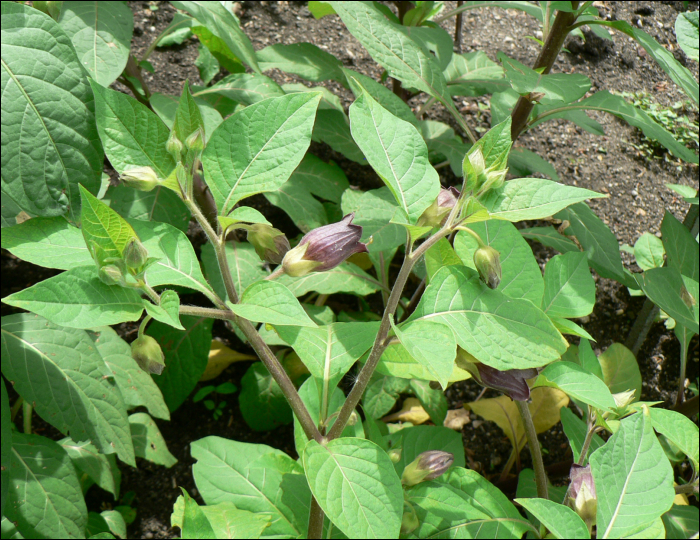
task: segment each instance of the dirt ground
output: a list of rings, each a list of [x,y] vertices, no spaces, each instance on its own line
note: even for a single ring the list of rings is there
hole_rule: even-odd
[[[682,220],[689,206],[664,184],[677,183],[698,187],[698,166],[644,159],[632,145],[640,142],[640,132],[608,114],[589,112],[605,129],[606,137],[596,137],[561,119],[539,125],[519,138],[517,144],[542,156],[554,166],[562,182],[609,194],[610,198],[592,200],[589,204],[610,227],[621,243],[631,245],[647,230],[660,236],[659,227],[666,209]],[[235,394],[221,419],[215,422],[205,406],[187,401],[168,422],[157,421],[170,449],[180,462],[168,470],[139,459],[138,469],[123,467],[122,493],[134,490],[137,519],[129,528],[129,537],[162,538],[178,537],[178,530],[170,528],[170,514],[181,485],[197,497],[191,469],[189,442],[210,435],[266,444],[283,449],[295,457],[291,425],[263,433],[252,432],[241,418]],[[632,92],[647,91],[662,107],[688,99],[636,42],[621,33],[613,33],[613,42],[572,38],[565,45],[571,53],[561,53],[551,72],[574,72],[586,74],[593,83],[592,91]],[[378,80],[382,70],[347,31],[337,16],[314,20],[304,2],[242,2],[241,21],[256,50],[275,43],[311,42],[335,55],[349,67]],[[538,23],[521,11],[479,8],[465,13],[462,31],[462,52],[482,50],[494,61],[499,50],[528,66],[533,64],[540,46],[526,36],[538,36]],[[624,342],[644,300],[630,296],[625,287],[596,275],[598,299],[593,314],[580,323],[596,340],[594,348],[598,354],[614,342]],[[638,355],[643,381],[642,399],[669,402],[674,398],[679,367],[679,346],[671,331],[656,322]],[[683,2],[595,2],[602,15],[611,20],[623,20],[642,28],[663,45],[675,44],[674,22]],[[178,96],[185,80],[202,85],[195,63],[198,41],[193,37],[181,45],[157,50],[149,57],[156,74],[143,73],[150,90]],[[495,482],[512,449],[500,428],[473,415],[462,431],[470,465]],[[171,19],[175,10],[165,2],[128,2],[136,17],[132,53],[138,58]],[[17,260],[2,251],[2,297],[56,273]],[[553,482],[568,473],[571,451],[559,425],[540,437]],[[372,169],[353,163],[323,144],[312,143],[311,152],[325,160],[334,159],[344,170],[351,184],[367,189],[381,185]],[[477,104],[489,105],[487,96],[480,98],[455,98],[469,125],[487,128],[490,124],[489,111],[480,111]],[[451,410],[477,398],[482,389],[471,381],[463,381],[446,390]],[[299,232],[289,219],[259,196],[254,204],[291,238]],[[91,511],[115,504],[110,495],[94,487],[87,494]],[[223,323],[216,321],[213,334],[238,351],[246,349]],[[227,369],[215,382],[231,381],[238,385],[249,364],[240,362]],[[698,337],[691,344],[688,376],[693,383],[698,379]],[[459,133],[459,128],[440,107],[433,107],[427,117],[448,123]],[[354,98],[350,92],[333,82],[325,84],[348,106]],[[538,244],[531,244],[542,266],[555,252]],[[698,63],[688,60],[676,46],[672,53],[698,77]],[[266,73],[279,83],[304,81],[275,70]],[[447,167],[440,170],[444,186],[458,183]],[[515,495],[513,476],[499,486],[510,496]],[[632,271],[640,271],[629,256],[623,253],[624,261]],[[202,239],[191,226],[193,243],[199,248]],[[530,463],[527,449],[520,456],[524,467]],[[442,24],[453,35],[454,18]],[[418,97],[409,103],[416,108],[424,98]],[[3,316],[13,310],[3,304]],[[456,2],[446,2],[448,10],[456,6]],[[496,396],[490,390],[484,397]]]

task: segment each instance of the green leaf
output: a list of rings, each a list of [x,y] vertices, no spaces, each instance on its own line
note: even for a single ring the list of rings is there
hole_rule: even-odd
[[[678,43],[689,58],[698,62],[699,60],[699,53],[698,40],[699,36],[698,25],[698,12],[689,11],[678,14],[675,24],[675,32]]]
[[[111,208],[127,220],[134,219],[145,221],[160,222],[170,224],[186,234],[190,219],[190,212],[175,192],[163,186],[159,186],[149,192],[139,191],[124,185],[119,185],[109,189],[105,202],[109,202]]]
[[[539,219],[550,216],[571,205],[587,199],[607,197],[589,190],[556,183],[548,180],[532,178],[522,178],[511,180],[504,183],[503,187],[489,191],[479,200],[488,210],[492,218],[501,219],[515,222],[528,219]]]
[[[631,276],[625,272],[621,258],[617,239],[608,226],[584,203],[578,203],[559,212],[555,217],[569,222],[571,230],[575,235],[581,245],[588,254],[589,263],[601,276],[616,280],[633,288],[637,288]]]
[[[119,485],[121,478],[121,474],[116,465],[116,461],[113,454],[107,455],[101,454],[93,444],[87,441],[78,443],[67,437],[57,442],[67,452],[78,472],[82,476],[87,476],[93,482],[106,491],[111,492],[117,499],[119,496]]]
[[[529,176],[533,173],[538,172],[547,176],[554,181],[559,182],[560,178],[555,169],[550,163],[535,153],[520,147],[516,147],[511,150],[508,160],[508,164],[510,173],[518,177],[524,177]]]
[[[245,66],[241,61],[231,50],[224,40],[215,35],[206,26],[192,26],[192,33],[196,35],[203,47],[201,50],[206,50],[210,59],[216,62],[215,69],[217,74],[220,66],[232,73],[240,73],[245,72]],[[202,79],[205,84],[208,83]],[[202,53],[200,51],[200,58]]]
[[[653,234],[646,232],[640,236],[634,246],[634,255],[638,266],[644,271],[654,268],[663,266],[665,251],[662,241]]]
[[[568,407],[563,407],[560,411],[562,427],[571,447],[574,461],[578,462],[587,433],[587,426],[585,422],[579,418]],[[588,456],[597,449],[605,444],[599,435],[594,434],[591,440],[588,452]],[[583,465],[588,464],[588,457],[584,460]]]
[[[251,365],[242,379],[241,384],[242,388],[239,397],[239,403],[241,414],[250,428],[255,431],[268,431],[293,422],[293,413],[281,389],[262,363],[258,362]]]
[[[605,445],[594,452],[590,457],[591,469],[596,486],[604,486],[606,488],[597,490],[597,538],[619,538],[633,534],[644,528],[645,524],[659,517],[671,508],[675,495],[673,484],[673,470],[654,433],[648,412],[640,412],[622,420],[618,431],[612,435]]]
[[[502,67],[488,58],[482,50],[463,54],[453,54],[451,61],[444,71],[450,96],[478,96],[486,94],[492,94],[510,89],[510,82],[504,78],[504,71]]]
[[[650,409],[652,424],[655,430],[666,437],[680,448],[689,458],[697,472],[700,461],[700,453],[698,439],[698,426],[691,420],[687,417],[675,411],[663,409],[652,408]]]
[[[132,439],[136,456],[147,460],[170,469],[178,460],[168,451],[166,443],[155,422],[147,413],[141,412],[129,415],[129,421]]]
[[[123,3],[63,2],[58,22],[71,40],[81,64],[100,85],[107,87],[117,79],[126,66],[130,49],[134,23],[131,9]]]
[[[602,380],[605,380],[601,365],[592,348],[589,339],[585,339],[580,341],[578,348],[578,359],[579,363],[586,371],[595,375]]]
[[[417,126],[418,121],[408,104],[390,90],[384,85],[377,82],[372,78],[355,71],[343,67],[343,72],[348,84],[357,99],[365,92],[393,115],[400,119]]]
[[[551,317],[572,318],[583,317],[591,313],[595,304],[595,283],[588,267],[588,261],[586,253],[578,252],[572,252],[555,256],[547,262],[544,275],[544,295],[542,301],[542,309]]]
[[[501,280],[497,289],[505,295],[514,299],[527,299],[536,305],[540,305],[545,287],[540,269],[531,249],[518,230],[511,223],[499,220],[491,220],[472,224],[468,226],[481,237],[484,243],[496,249],[499,253],[502,272]],[[475,270],[474,259],[474,254],[478,248],[478,244],[471,234],[461,231],[456,236],[454,242],[455,251],[465,265]]]
[[[45,437],[15,432],[13,436],[9,499],[5,509],[7,519],[13,522],[23,538],[84,538],[84,530],[87,520],[87,510],[85,502],[75,470],[68,455],[61,446]],[[3,537],[6,532],[3,526]]]
[[[203,293],[211,298],[212,289],[203,276],[193,247],[188,238],[183,232],[168,224],[135,220],[131,222],[143,245],[148,251],[150,257],[159,259],[146,270],[146,279],[149,285],[153,287],[164,285],[176,285],[186,287]]]
[[[393,407],[399,398],[400,394],[408,389],[409,381],[401,378],[376,374],[373,377],[363,395],[362,402],[363,409],[367,417],[374,419],[380,418],[386,415]]]
[[[2,248],[8,250],[17,257],[30,263],[49,268],[55,268],[65,270],[76,267],[89,265],[94,262],[86,246],[80,229],[68,223],[63,217],[58,216],[50,218],[34,218],[17,225],[4,229],[2,235]]]
[[[642,381],[638,363],[633,353],[623,345],[619,343],[613,343],[608,349],[601,354],[598,358],[602,371],[604,381],[610,390],[610,392],[614,394],[631,390],[636,390],[635,395],[636,401],[641,397]]]
[[[301,161],[309,145],[316,111],[321,94],[311,93],[301,93],[263,101],[250,106],[236,113],[219,126],[211,137],[202,157],[206,178],[221,215],[227,215],[239,200],[254,194],[278,189],[289,177]]]
[[[698,243],[693,236],[689,229],[673,216],[670,212],[666,211],[661,226],[661,230],[663,242],[668,261],[668,266],[676,268],[681,274],[691,278],[695,281],[699,281],[699,261],[700,259]]]
[[[462,264],[462,262],[455,252],[455,251],[446,238],[441,238],[438,242],[429,249],[425,254],[425,261],[428,279],[428,283],[432,277],[441,267],[451,265]]]
[[[178,139],[184,144],[188,136],[192,134],[199,128],[204,129],[204,125],[202,115],[197,104],[191,94],[188,81],[185,81],[176,111],[172,129]]]
[[[422,319],[404,324],[401,329],[392,323],[392,327],[396,336],[412,357],[424,366],[441,385],[445,389],[451,376],[456,355],[457,342],[452,329],[447,325],[441,322]]]
[[[313,141],[327,144],[332,149],[352,161],[365,165],[367,161],[364,155],[354,140],[351,134],[348,118],[343,111],[328,109],[319,109],[313,129],[312,138]]]
[[[547,366],[541,373],[534,386],[553,386],[562,390],[571,397],[604,411],[609,411],[616,408],[616,403],[610,391],[604,382],[593,374],[587,372],[577,364],[565,361],[558,361]]]
[[[0,511],[3,516],[5,515],[5,506],[8,499],[11,461],[12,453],[12,425],[10,405],[7,391],[4,380],[0,383],[1,389],[1,406],[0,410],[1,420],[1,434],[2,438],[0,439],[1,449],[1,507]]]
[[[136,290],[123,288],[117,285],[110,286],[105,284],[98,278],[97,270],[94,265],[74,268],[39,283],[31,287],[3,298],[3,302],[33,312],[59,325],[75,328],[89,328],[138,320],[143,310],[143,300]]]
[[[349,537],[364,538],[397,538],[400,528],[403,504],[403,496],[400,481],[388,456],[379,446],[367,440],[352,438],[333,439],[324,446],[310,440],[303,452],[303,463],[312,493],[333,524]]]
[[[544,499],[535,498],[531,499],[518,498],[514,500],[533,514],[549,531],[555,538],[568,539],[589,539],[590,535],[587,527],[583,520],[569,507]]]
[[[310,495],[306,482],[293,481],[295,477],[303,480],[303,476],[295,474],[285,474],[273,468],[249,467],[262,456],[275,455],[287,456],[281,451],[262,444],[250,444],[211,436],[191,443],[192,455],[197,461],[192,468],[197,487],[204,501],[210,506],[226,502],[233,503],[236,508],[259,514],[263,513],[271,517],[270,527],[265,530],[265,537],[297,537],[306,535],[306,524],[300,524],[295,516],[298,515],[307,520]]]
[[[405,379],[415,379],[431,381],[434,380],[434,376],[421,364],[414,359],[401,343],[393,343],[387,347],[383,353],[376,370],[378,374],[397,377]],[[472,376],[466,371],[461,369],[455,365],[449,380],[452,382],[468,379]]]
[[[378,253],[406,243],[406,231],[402,226],[390,223],[396,209],[393,196],[388,187],[383,187],[365,192],[359,192],[352,190],[346,190],[342,197],[341,206],[344,214],[355,212],[355,217],[353,223],[363,227],[361,241],[366,242],[372,237],[372,242],[367,246],[370,253]]]
[[[379,327],[379,323],[367,322],[355,322],[351,323],[338,323],[312,328],[296,326],[279,326],[277,331],[282,339],[291,345],[314,377],[324,380],[337,382],[368,349],[372,346]]]
[[[187,1],[173,2],[174,7],[186,11],[206,27],[210,31],[224,41],[231,51],[257,73],[260,73],[254,49],[250,40],[240,27],[238,20],[224,5],[216,3]]]
[[[680,538],[687,539],[692,538],[694,534],[698,531],[699,521],[698,509],[694,506],[682,505],[678,505],[674,504],[670,510],[661,516],[666,532],[666,538]]]
[[[238,304],[229,304],[230,309],[240,316],[252,321],[261,322],[277,325],[302,326],[315,328],[317,326],[308,316],[292,292],[280,282],[263,280],[254,283],[244,290]]]
[[[131,348],[111,327],[105,326],[88,332],[109,370],[121,394],[127,409],[132,409],[142,406],[146,407],[151,416],[166,420],[170,420],[170,414],[161,392],[151,376],[139,367],[131,355]]]
[[[334,80],[345,85],[345,78],[342,71],[342,63],[333,55],[310,43],[296,43],[287,45],[278,43],[269,46],[257,52],[257,58],[262,72],[275,68],[285,72],[294,74],[308,81],[317,82],[328,80]]]
[[[178,97],[154,92],[148,101],[153,109],[170,130],[174,127],[176,113],[179,105],[179,101]],[[210,136],[223,121],[222,114],[217,111],[213,106],[202,97],[194,96],[194,102],[199,108],[205,130],[205,142],[208,141]]]
[[[214,532],[214,538],[226,538],[228,534],[232,538],[239,538],[256,539],[261,537],[270,524],[271,519],[269,515],[257,514],[247,511],[237,509],[231,502],[225,502],[215,505],[209,505],[201,507],[202,511],[207,518]]]
[[[182,538],[215,538],[215,534],[211,525],[206,516],[195,500],[192,499],[184,488],[182,488],[184,506],[181,521],[179,525],[182,530]]]
[[[439,426],[418,425],[409,429],[403,429],[397,433],[399,441],[392,446],[401,448],[402,452],[399,460],[395,465],[396,472],[400,476],[406,466],[416,459],[421,453],[432,450],[438,450],[452,453],[454,457],[453,467],[465,467],[465,454],[461,434],[451,429]]]
[[[513,89],[520,95],[525,95],[531,92],[545,93],[539,102],[546,104],[554,102],[563,102],[568,103],[582,98],[589,90],[591,86],[591,81],[586,75],[575,73],[557,73],[543,75],[510,58],[500,51],[497,56],[505,68],[505,77],[510,83]]]
[[[636,277],[638,283],[650,300],[656,304],[677,322],[695,333],[699,333],[698,314],[697,281],[695,281],[695,295],[688,289],[688,285],[692,285],[692,280],[686,281],[676,268],[670,267],[653,268]]]
[[[51,217],[68,213],[72,221],[79,222],[80,207],[79,183],[93,193],[99,192],[103,156],[95,124],[94,104],[87,78],[68,36],[54,20],[37,10],[19,3],[3,3],[2,8],[2,85],[3,89],[2,112],[3,124],[2,171],[3,220],[6,215],[6,206],[12,204],[32,215]]]
[[[226,242],[225,252],[235,287],[238,292],[244,291],[250,284],[265,277],[268,273],[262,266],[262,262],[251,243],[243,242]],[[227,294],[214,249],[210,243],[206,243],[202,248],[202,263],[207,280],[219,297],[223,299],[227,298]]]
[[[437,62],[414,41],[388,20],[375,8],[370,5],[359,2],[328,2],[343,21],[350,32],[365,48],[376,62],[386,69],[389,75],[401,81],[405,86],[423,91],[441,101],[448,95],[445,79]]]
[[[193,19],[176,11],[171,22],[161,34],[158,44],[159,47],[168,47],[174,45],[179,45],[192,36],[191,28],[195,23],[194,19]]]
[[[459,177],[463,175],[462,168],[462,163],[465,155],[471,145],[463,143],[462,139],[455,134],[453,129],[443,123],[430,120],[424,120],[419,123],[420,130],[429,150],[431,162],[441,162],[447,159],[453,172]]]
[[[342,170],[332,162],[328,165],[312,154],[307,154],[289,179],[275,192],[271,192],[264,194],[269,202],[283,209],[290,217],[298,228],[304,233],[329,223],[323,204],[313,196],[340,204],[342,193],[350,186]]]
[[[97,199],[80,185],[82,203],[81,208],[81,229],[85,242],[99,266],[108,258],[121,259],[125,248],[137,235],[128,222],[103,202]]]
[[[23,398],[34,405],[36,412],[47,422],[77,441],[90,440],[105,454],[115,453],[126,463],[135,466],[134,453],[129,432],[125,404],[107,366],[85,331],[57,326],[30,314],[17,314],[2,318],[2,350],[5,360],[2,365],[3,374]]]
[[[365,93],[352,104],[349,113],[353,137],[371,165],[390,189],[400,208],[404,210],[412,223],[416,222],[425,209],[436,199],[440,188],[439,176],[428,160],[427,148],[419,132],[410,124],[394,116],[375,101],[372,97]]]
[[[149,324],[146,334],[157,340],[164,354],[166,366],[161,375],[153,378],[163,394],[163,399],[172,413],[179,408],[194,388],[205,370],[211,345],[213,320],[183,315],[181,321],[186,330],[181,331],[156,321]]]
[[[198,56],[195,61],[195,65],[198,69],[200,77],[205,85],[209,84],[214,77],[219,73],[221,67],[219,62],[206,46],[201,43],[198,47]]]
[[[422,406],[429,415],[431,419],[436,426],[442,426],[445,420],[449,406],[443,391],[440,389],[432,389],[428,381],[420,380],[412,380],[410,383],[410,388],[419,400]]]
[[[500,169],[505,167],[512,144],[511,133],[511,126],[512,122],[509,115],[505,120],[495,125],[483,136],[477,141],[476,146],[481,149],[486,168],[492,168]]]
[[[158,305],[144,300],[144,306],[148,315],[158,321],[180,330],[184,330],[179,320],[179,313],[180,303],[179,298],[176,292],[172,290],[165,290],[161,295],[160,304]]]
[[[487,365],[502,370],[539,367],[559,358],[569,345],[554,327],[547,316],[527,300],[511,299],[499,291],[489,289],[480,282],[478,274],[473,270],[459,266],[449,266],[441,269],[433,278],[410,320],[423,319],[446,323],[454,331],[459,345]]]
[[[279,277],[276,282],[284,285],[297,297],[302,296],[311,290],[322,294],[334,294],[340,292],[344,292],[362,296],[375,292],[381,288],[381,284],[368,274],[352,263],[346,262],[328,271],[311,273],[305,276],[296,278],[285,275]]]
[[[538,227],[522,229],[520,231],[523,237],[537,241],[562,253],[566,253],[572,251],[579,251],[579,247],[572,240],[561,234],[551,225],[546,227]]]
[[[251,105],[265,99],[275,97],[281,97],[287,95],[284,91],[278,84],[268,77],[257,73],[235,73],[224,78],[220,81],[208,87],[192,87],[195,100],[199,97],[205,99],[215,96],[221,96],[246,105]]]
[[[156,114],[135,99],[123,93],[103,87],[91,80],[92,89],[95,96],[97,126],[105,152],[111,164],[119,174],[126,170],[142,166],[150,166],[160,178],[166,179],[176,165],[165,147],[170,131]]]

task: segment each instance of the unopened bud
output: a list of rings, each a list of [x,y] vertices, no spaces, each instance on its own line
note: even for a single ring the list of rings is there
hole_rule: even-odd
[[[137,271],[141,269],[148,259],[148,252],[138,238],[132,237],[123,252],[123,258],[128,268]]]
[[[404,512],[402,519],[400,531],[400,536],[405,537],[409,535],[418,528],[419,524],[418,518],[415,512],[411,509]]]
[[[415,460],[405,467],[401,480],[402,484],[408,487],[415,485],[421,482],[435,479],[442,475],[454,463],[454,454],[442,451],[427,451],[420,454]]]
[[[182,152],[184,148],[182,143],[175,134],[174,130],[172,130],[168,139],[166,143],[166,151],[172,156],[176,163],[181,161],[182,156]]]
[[[120,175],[120,179],[126,186],[131,187],[137,190],[147,192],[152,190],[160,184],[160,180],[154,170],[150,167],[137,167],[126,170]]]
[[[590,464],[585,467],[575,464],[571,466],[570,475],[571,482],[569,490],[569,495],[568,504],[572,507],[588,526],[589,533],[596,522],[597,505],[596,490],[594,480],[590,468]]]
[[[393,463],[397,463],[401,460],[402,450],[400,449],[393,449],[388,451],[388,455],[390,459]]]
[[[359,416],[356,411],[352,411],[352,412],[349,417],[347,423],[347,425],[352,426],[356,425],[359,420]]]
[[[248,240],[255,248],[256,252],[261,259],[274,264],[279,264],[290,249],[290,245],[285,235],[277,229],[265,224],[256,223],[246,227]]]
[[[104,283],[108,285],[112,285],[121,284],[123,279],[123,274],[121,270],[118,266],[113,264],[109,264],[101,267],[98,273],[99,279]]]
[[[453,187],[446,189],[442,188],[436,199],[423,213],[419,218],[417,224],[419,226],[425,226],[438,227],[444,224],[448,216],[456,204],[460,194],[459,190]]]
[[[150,336],[146,335],[140,335],[131,345],[131,351],[132,357],[138,364],[140,368],[149,373],[160,375],[165,367],[164,355],[160,346],[156,340]]]
[[[502,274],[501,269],[499,252],[490,246],[484,246],[476,249],[474,256],[474,263],[476,268],[479,273],[481,278],[487,285],[490,289],[496,289],[500,282]]]
[[[188,150],[191,150],[196,152],[200,152],[204,149],[203,134],[202,127],[196,129],[193,133],[188,136],[185,142],[185,145]]]

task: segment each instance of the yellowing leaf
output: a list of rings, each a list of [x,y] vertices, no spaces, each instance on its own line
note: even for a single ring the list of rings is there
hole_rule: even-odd
[[[394,422],[398,421],[405,422],[410,422],[415,425],[421,424],[430,419],[429,415],[424,409],[417,398],[407,398],[403,403],[402,409],[395,413],[385,416],[382,420],[385,422]]]
[[[240,353],[229,348],[222,343],[216,340],[212,340],[212,342],[208,358],[208,362],[205,371],[199,380],[202,381],[208,381],[215,378],[220,375],[222,371],[232,363],[239,361],[250,360],[257,360],[257,356]]]
[[[484,399],[471,403],[465,404],[464,407],[473,411],[484,419],[495,422],[504,432],[513,446],[517,446],[518,451],[523,448],[526,442],[525,433],[520,415],[514,402],[508,396],[499,396],[498,398]],[[555,388],[539,387],[531,390],[531,402],[528,406],[530,410],[537,433],[543,433],[555,425],[560,421],[560,409],[568,405],[569,399],[565,393]]]

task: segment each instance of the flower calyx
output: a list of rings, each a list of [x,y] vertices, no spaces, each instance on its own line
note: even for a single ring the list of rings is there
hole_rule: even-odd
[[[147,167],[137,167],[128,169],[121,173],[119,178],[123,184],[139,191],[149,192],[162,183],[162,181],[151,167],[145,166]]]
[[[444,224],[458,200],[460,193],[455,187],[441,188],[441,189],[436,199],[423,213],[418,219],[417,226],[425,226],[438,227]]]
[[[165,367],[164,355],[160,346],[156,340],[150,336],[146,335],[140,335],[131,345],[131,353],[132,357],[138,364],[141,369],[149,373],[160,375]]]
[[[352,225],[354,213],[350,213],[339,222],[317,228],[306,234],[295,248],[289,250],[282,261],[282,267],[285,273],[293,277],[300,277],[312,272],[326,271],[336,267],[353,254],[367,251],[367,245],[359,241],[362,235],[362,226]]]
[[[254,224],[244,226],[240,223],[239,226],[247,231],[247,239],[254,247],[259,257],[269,263],[277,264],[281,263],[285,255],[290,249],[290,244],[284,233],[277,229],[268,225],[260,223],[252,223]]]
[[[569,489],[568,502],[569,506],[574,509],[587,525],[590,532],[596,523],[597,505],[596,489],[593,477],[591,471],[590,464],[584,467],[577,464],[573,464],[570,470],[570,477],[571,481]]]
[[[475,251],[473,261],[482,281],[491,289],[496,289],[501,281],[502,273],[500,262],[500,256],[499,252],[490,246],[482,245]]]
[[[448,452],[433,450],[420,453],[415,460],[405,467],[402,476],[401,481],[404,486],[409,487],[425,481],[432,480],[439,477],[451,467],[454,461],[454,455]]]
[[[128,269],[138,273],[141,271],[148,260],[148,252],[138,238],[134,236],[129,241],[123,251],[122,255],[125,263]]]

